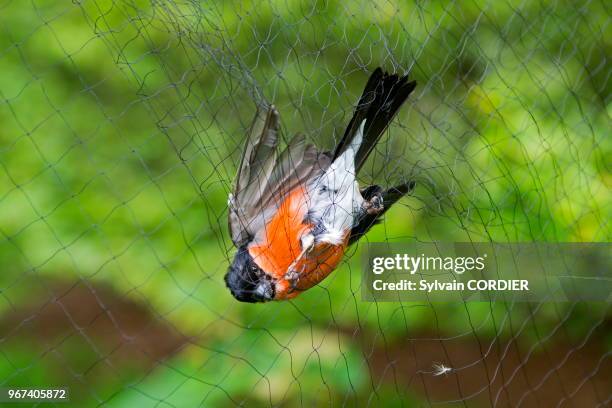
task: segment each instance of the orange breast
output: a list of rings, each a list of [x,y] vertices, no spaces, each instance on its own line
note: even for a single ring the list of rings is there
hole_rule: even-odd
[[[296,285],[295,289],[299,291],[304,291],[319,283],[333,271],[342,259],[348,239],[348,232],[345,237],[344,242],[340,245],[334,245],[327,243],[317,243],[307,256],[303,257],[294,267],[296,271],[303,271],[307,273],[300,273],[300,278]]]
[[[249,252],[258,266],[278,279],[282,279],[293,261],[298,257],[301,252],[300,237],[312,229],[312,225],[302,223],[308,210],[307,203],[307,195],[304,187],[298,187],[289,194],[282,203],[273,218],[268,222],[265,233],[265,239],[260,244],[249,247]]]
[[[317,284],[333,271],[341,260],[348,241],[349,232],[348,230],[341,245],[332,245],[328,243],[317,243],[313,249],[292,266],[294,270],[299,271],[300,277],[295,287],[291,287],[290,283],[284,278],[289,268],[300,255],[302,251],[300,239],[302,235],[307,234],[315,226],[303,222],[308,210],[308,197],[304,188],[300,187],[292,191],[282,203],[274,217],[268,222],[263,242],[249,247],[249,252],[258,266],[271,275],[276,279],[276,292],[275,299],[284,299],[293,298],[303,291]]]

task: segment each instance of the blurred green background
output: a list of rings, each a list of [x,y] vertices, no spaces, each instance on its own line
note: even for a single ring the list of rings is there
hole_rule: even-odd
[[[237,303],[228,293],[222,279],[233,252],[227,231],[226,205],[246,132],[257,106],[267,101],[278,106],[286,139],[300,130],[321,147],[330,148],[344,128],[370,72],[377,66],[410,74],[419,84],[365,168],[364,180],[389,185],[401,179],[416,179],[417,189],[366,237],[370,241],[480,241],[520,242],[610,241],[611,200],[610,9],[604,2],[538,1],[401,2],[397,1],[186,1],[102,0],[5,2],[0,7],[0,386],[70,386],[73,406],[428,406],[593,406],[610,402],[612,329],[609,304],[459,304],[365,303],[360,300],[359,247],[352,248],[341,267],[320,285],[290,302],[255,305]],[[434,376],[434,363],[453,368],[447,375]]]

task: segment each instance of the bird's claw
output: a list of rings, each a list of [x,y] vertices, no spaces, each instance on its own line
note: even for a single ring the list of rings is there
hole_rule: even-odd
[[[292,269],[285,274],[284,279],[289,283],[291,290],[292,291],[296,289],[299,281],[299,273]]]
[[[378,214],[384,210],[384,202],[383,198],[382,193],[378,192],[374,194],[368,200],[364,202],[364,208],[367,213],[371,215]]]

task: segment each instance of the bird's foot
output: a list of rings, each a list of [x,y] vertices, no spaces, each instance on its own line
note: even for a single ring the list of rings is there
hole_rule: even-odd
[[[378,214],[384,210],[384,202],[382,192],[376,192],[364,202],[363,207],[366,213],[372,215]]]
[[[299,281],[299,273],[295,270],[291,269],[285,274],[284,278],[289,284],[291,292],[295,290]]]

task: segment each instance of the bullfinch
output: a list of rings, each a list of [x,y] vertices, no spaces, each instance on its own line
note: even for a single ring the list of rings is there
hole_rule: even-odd
[[[347,247],[361,238],[395,202],[414,188],[414,182],[407,182],[385,190],[377,185],[360,188],[357,175],[388,125],[416,85],[415,81],[409,82],[407,76],[386,73],[378,67],[371,75],[342,138],[332,151],[323,151],[306,142],[302,134],[295,135],[282,152],[278,153],[279,129],[279,114],[273,105],[258,111],[250,130],[242,157],[233,193],[229,195],[228,204],[230,234],[237,251],[225,277],[226,286],[237,300],[245,302],[261,302],[290,299],[319,283],[337,267]]]

